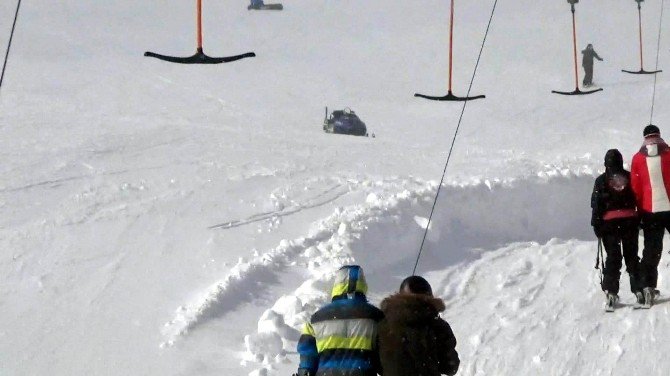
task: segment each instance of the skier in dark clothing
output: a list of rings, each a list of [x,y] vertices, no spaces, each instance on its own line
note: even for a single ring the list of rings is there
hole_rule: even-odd
[[[248,9],[261,9],[264,5],[264,1],[262,0],[250,0],[250,4],[248,7]]]
[[[383,300],[380,306],[386,317],[379,323],[379,348],[382,371],[382,376],[424,376],[455,375],[459,367],[460,361],[455,349],[457,341],[448,323],[439,317],[439,313],[445,310],[444,302],[440,299],[433,297],[430,284],[423,277],[413,276],[402,281],[400,292]]]
[[[603,242],[607,255],[603,276],[602,288],[607,296],[607,311],[613,310],[618,299],[620,272],[622,265],[622,256],[625,261],[630,280],[631,291],[636,295],[638,305],[644,304],[644,299],[639,282],[639,267],[638,246],[639,222],[635,195],[631,183],[630,173],[624,169],[622,154],[616,149],[607,150],[605,158],[606,171],[596,179],[591,199],[592,215],[591,223],[598,239]]]
[[[582,65],[585,71],[585,75],[583,81],[583,86],[592,86],[593,84],[592,79],[593,81],[593,72],[594,58],[600,61],[604,61],[597,53],[593,48],[592,44],[588,44],[585,50],[582,51],[583,58]]]

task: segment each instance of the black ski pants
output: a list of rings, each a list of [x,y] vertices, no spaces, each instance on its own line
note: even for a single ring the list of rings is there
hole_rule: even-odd
[[[620,288],[619,283],[621,274],[622,260],[625,260],[626,268],[629,275],[631,290],[634,293],[642,290],[640,283],[638,248],[639,222],[637,218],[607,220],[604,225],[602,241],[607,254],[603,276],[603,282],[602,286],[603,290],[614,294],[618,294]]]
[[[652,214],[644,213],[642,219],[643,223],[644,241],[643,257],[641,263],[641,277],[642,287],[650,287],[655,289],[657,287],[658,273],[658,269],[663,249],[663,238],[666,230],[670,231],[670,212],[661,212]]]
[[[583,85],[590,85],[592,84],[593,76],[593,65],[584,65],[585,76],[584,77],[583,81]]]

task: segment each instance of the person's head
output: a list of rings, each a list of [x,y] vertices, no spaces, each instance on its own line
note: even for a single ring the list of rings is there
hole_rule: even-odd
[[[344,265],[336,273],[335,280],[331,295],[333,300],[348,298],[352,298],[356,296],[362,297],[364,298],[368,288],[363,270],[359,265]]]
[[[587,46],[587,49],[591,50],[592,48],[593,50],[593,45],[589,43]]]
[[[618,170],[623,170],[623,159],[622,155],[618,149],[611,149],[607,151],[604,160],[604,166],[609,169]]]
[[[419,294],[433,296],[432,289],[430,285],[427,280],[422,277],[418,276],[411,276],[403,280],[400,287],[399,291],[400,293]]]
[[[660,131],[658,127],[654,125],[649,125],[644,128],[643,133],[644,138],[653,137],[660,137]]]

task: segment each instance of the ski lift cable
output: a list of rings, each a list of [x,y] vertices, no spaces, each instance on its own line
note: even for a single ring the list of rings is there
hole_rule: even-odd
[[[665,0],[661,0],[661,8],[659,26],[658,38],[657,43],[657,47],[656,64],[655,69],[658,70],[659,63],[659,59],[661,43],[662,30],[663,20],[664,4]],[[654,79],[652,99],[651,108],[650,120],[650,124],[653,124],[654,111],[655,107],[655,103],[657,80],[657,75],[654,75]]]
[[[1,88],[4,77],[6,69],[10,51],[15,30],[17,22],[19,11],[21,3],[21,0],[18,0],[17,6],[13,23],[7,48],[3,65],[2,71],[0,75],[0,86]]]
[[[437,203],[441,189],[445,179],[448,167],[455,145],[462,121],[467,105],[468,101],[464,101],[455,132],[449,149],[441,178],[430,213],[427,224],[426,224],[420,247],[412,273],[412,275],[415,275],[424,247],[427,236]],[[467,96],[469,96],[476,76],[485,45],[497,6],[498,0],[495,0],[483,39],[473,72],[467,91]]]

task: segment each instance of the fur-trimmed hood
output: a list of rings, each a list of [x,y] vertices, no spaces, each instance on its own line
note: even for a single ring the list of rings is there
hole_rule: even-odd
[[[446,308],[442,299],[420,294],[399,293],[388,297],[381,302],[381,309],[384,313],[387,320],[391,322],[401,322],[409,325],[421,323],[423,325],[428,320],[437,318],[440,312],[443,312]]]

